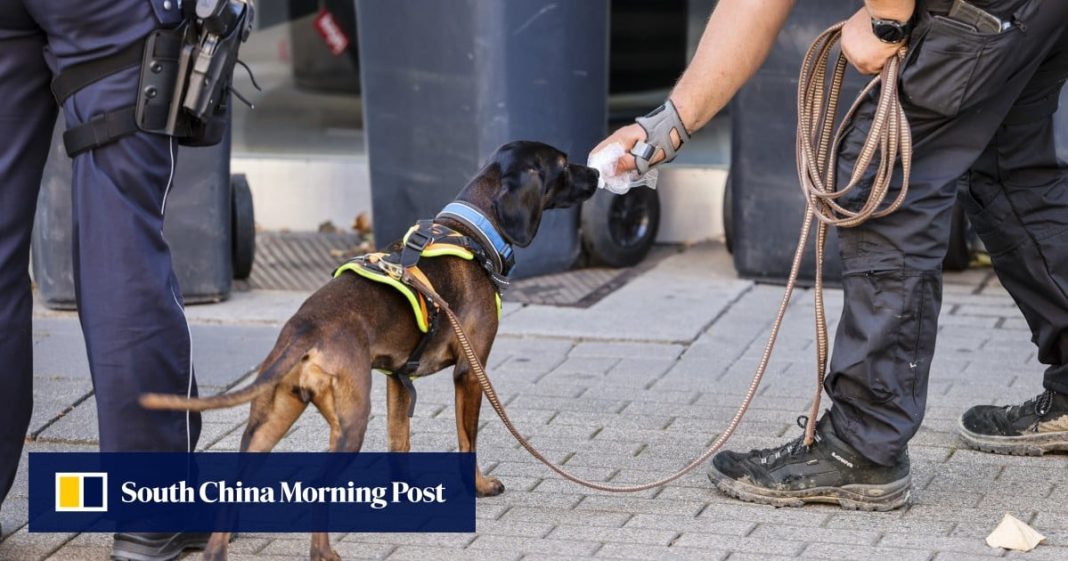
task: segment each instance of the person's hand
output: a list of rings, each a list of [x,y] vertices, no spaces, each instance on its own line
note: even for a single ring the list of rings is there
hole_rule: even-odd
[[[842,30],[841,41],[841,49],[848,61],[863,74],[871,75],[878,74],[890,58],[896,55],[905,43],[892,44],[883,42],[872,32],[871,23],[871,17],[866,9],[862,8],[847,21]]]
[[[623,146],[625,155],[617,160],[615,172],[612,176],[620,175],[630,171],[635,171],[637,168],[634,156],[630,155],[630,151],[638,141],[644,141],[646,138],[646,134],[643,128],[636,123],[632,123],[617,130],[598,144],[591,152],[591,155],[598,152],[612,144],[617,143]]]
[[[590,153],[591,155],[614,143],[622,144],[625,152],[624,156],[617,160],[614,176],[637,170],[635,158],[629,153],[638,141],[645,141],[647,137],[645,130],[639,124],[635,123],[620,128],[597,145]],[[651,168],[666,158],[664,150],[657,148],[649,163]],[[677,132],[673,130],[670,135],[675,149],[679,149],[682,143]]]

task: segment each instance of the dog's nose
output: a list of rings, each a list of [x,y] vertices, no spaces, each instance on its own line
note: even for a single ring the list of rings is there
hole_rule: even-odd
[[[599,185],[599,180],[600,174],[598,170],[594,168],[586,167],[584,177],[581,183],[583,183],[582,189],[585,194],[587,192],[591,194],[596,191]]]
[[[600,175],[599,171],[595,168],[579,164],[570,164],[570,169],[575,188],[582,190],[584,193],[588,190],[590,194],[598,188]]]
[[[571,171],[573,175],[590,179],[596,182],[600,175],[599,171],[595,168],[579,164],[571,164]]]

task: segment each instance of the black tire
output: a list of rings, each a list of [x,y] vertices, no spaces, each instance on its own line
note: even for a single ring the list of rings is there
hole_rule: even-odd
[[[252,194],[246,176],[242,174],[235,174],[230,178],[231,192],[231,244],[232,252],[231,256],[234,279],[248,279],[252,271],[255,254],[255,221]]]
[[[583,244],[591,265],[614,267],[629,267],[637,264],[647,255],[656,239],[660,217],[659,199],[656,190],[643,187],[633,189],[624,195],[616,195],[607,191],[600,191],[582,207],[581,215]]]
[[[952,217],[949,245],[943,264],[943,269],[951,271],[962,271],[968,268],[971,260],[971,250],[968,243],[968,225],[963,207],[959,202],[954,206]]]
[[[728,173],[725,184],[722,211],[722,222],[724,230],[724,241],[726,249],[729,254],[733,254],[733,211],[732,176]]]

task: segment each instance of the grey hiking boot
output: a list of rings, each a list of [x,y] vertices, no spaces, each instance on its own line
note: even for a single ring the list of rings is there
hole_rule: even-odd
[[[1001,454],[1038,456],[1051,451],[1068,451],[1068,395],[1046,390],[1041,394],[1019,405],[1003,406],[976,405],[964,413],[958,422],[961,438],[969,447],[982,451]]]
[[[778,448],[752,450],[746,453],[723,451],[714,456],[709,478],[725,494],[745,501],[778,506],[801,506],[806,503],[833,503],[850,510],[885,511],[899,508],[908,503],[911,491],[910,465],[907,453],[903,453],[895,465],[889,467],[876,464],[865,458],[836,436],[828,416],[824,415],[817,425],[814,444],[804,446],[804,435]],[[803,428],[808,418],[801,416],[797,422]]]

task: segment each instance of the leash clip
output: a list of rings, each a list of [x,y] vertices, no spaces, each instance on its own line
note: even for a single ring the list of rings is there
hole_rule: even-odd
[[[399,264],[385,259],[381,259],[377,262],[377,266],[385,273],[395,280],[401,280],[404,273],[404,268]]]

